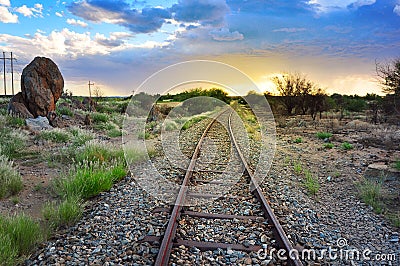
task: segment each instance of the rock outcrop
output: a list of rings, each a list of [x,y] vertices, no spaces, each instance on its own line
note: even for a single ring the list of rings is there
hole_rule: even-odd
[[[57,66],[51,59],[43,57],[36,57],[29,65],[24,68],[21,78],[21,92],[13,97],[10,101],[8,109],[9,111],[28,118],[29,113],[34,117],[42,116],[47,117],[48,113],[56,110],[56,103],[62,94],[64,85],[64,80]],[[26,107],[28,113],[26,113],[22,105]]]

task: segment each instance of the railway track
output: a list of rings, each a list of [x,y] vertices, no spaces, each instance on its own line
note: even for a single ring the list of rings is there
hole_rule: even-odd
[[[178,265],[189,263],[182,259],[187,248],[192,254],[190,264],[196,265],[247,264],[253,262],[252,258],[260,257],[259,251],[267,248],[282,249],[286,251],[287,260],[279,261],[274,252],[274,257],[263,257],[281,265],[303,265],[299,260],[291,259],[288,255],[292,246],[262,192],[240,148],[238,141],[233,135],[234,125],[233,119],[234,112],[224,111],[214,118],[206,127],[195,148],[174,204],[171,208],[154,208],[153,213],[163,212],[169,214],[169,219],[163,237],[147,236],[143,241],[150,242],[159,247],[155,265]],[[222,259],[219,255],[224,252],[230,256],[239,251],[238,256],[247,259],[242,262],[232,255],[230,260]],[[207,261],[202,260],[207,257]]]

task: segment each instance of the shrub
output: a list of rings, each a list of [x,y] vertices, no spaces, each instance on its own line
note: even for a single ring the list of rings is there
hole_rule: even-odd
[[[313,176],[309,170],[305,171],[305,179],[304,184],[308,191],[311,195],[316,195],[320,188],[320,184],[319,183],[318,178]]]
[[[0,220],[0,238],[3,240],[4,246],[0,248],[0,250],[6,250],[6,252],[11,252],[8,257],[11,258],[14,252],[8,248],[10,241],[18,255],[27,255],[32,248],[43,239],[43,235],[39,223],[33,220],[29,217],[24,215],[16,215],[18,216],[5,217],[1,217]]]
[[[365,180],[359,184],[359,191],[361,199],[368,205],[372,207],[376,213],[382,213],[383,209],[383,205],[381,201],[381,183],[368,180]]]
[[[78,197],[74,196],[69,196],[71,197],[66,198],[58,205],[55,203],[46,203],[42,210],[43,217],[49,222],[51,226],[58,227],[67,225],[71,225],[78,221],[82,217],[83,211],[83,206],[82,202]]]
[[[332,133],[324,132],[319,132],[317,133],[316,134],[317,138],[322,139],[330,139],[328,138],[332,137]]]
[[[108,121],[110,122],[101,122],[94,125],[94,128],[97,130],[112,130],[118,127],[114,124],[115,123]]]
[[[70,135],[65,130],[57,128],[51,130],[41,131],[38,136],[38,137],[42,139],[47,140],[58,143],[65,143],[69,141],[70,139]]]
[[[23,187],[23,185],[21,177],[17,170],[14,169],[12,164],[5,156],[1,155],[0,156],[0,198],[2,198],[10,195],[14,195],[18,193]]]
[[[326,143],[323,145],[324,149],[331,149],[335,146],[331,143]]]
[[[178,128],[178,124],[177,126],[176,122],[172,121],[167,121],[165,122],[164,123],[164,129],[167,131],[172,131],[177,129]]]
[[[107,114],[103,113],[94,112],[96,113],[92,113],[91,116],[93,120],[93,122],[97,124],[100,123],[105,123],[109,121],[109,116]]]
[[[351,143],[345,142],[343,144],[342,142],[341,148],[345,150],[349,150],[353,149],[353,145],[349,144]]]
[[[301,137],[300,137],[296,139],[295,138],[294,143],[302,143],[303,141]]]
[[[148,132],[141,132],[138,134],[138,138],[143,140],[144,139],[149,139],[151,138],[151,134]]]

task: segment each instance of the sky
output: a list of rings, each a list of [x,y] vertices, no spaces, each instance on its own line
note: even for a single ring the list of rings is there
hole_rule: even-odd
[[[173,64],[191,60],[211,60],[228,64],[248,75],[262,91],[273,91],[271,77],[286,72],[302,73],[329,93],[355,94],[382,93],[376,77],[375,62],[385,62],[400,56],[400,0],[202,0],[132,1],[124,0],[34,1],[0,0],[0,50],[6,52],[6,58],[11,51],[16,59],[14,64],[16,92],[20,90],[19,80],[23,68],[37,56],[49,57],[58,65],[65,79],[65,88],[77,95],[87,95],[89,79],[106,95],[130,95],[152,74]],[[6,75],[8,92],[11,86],[10,60],[6,60]],[[0,92],[3,93],[3,74],[0,74]],[[149,88],[149,93],[160,92],[155,88]]]

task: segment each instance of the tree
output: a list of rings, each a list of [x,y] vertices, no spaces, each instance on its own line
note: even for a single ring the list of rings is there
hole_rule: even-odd
[[[274,82],[280,94],[280,99],[285,108],[288,115],[292,115],[295,108],[297,107],[301,110],[302,114],[306,113],[308,109],[307,103],[307,98],[311,91],[314,86],[312,82],[307,80],[305,76],[298,73],[290,74],[292,73],[285,73],[281,77],[277,76],[273,77],[272,81]]]
[[[376,62],[376,71],[381,83],[383,86],[383,91],[388,94],[393,94],[393,93],[399,96],[400,94],[400,57],[386,63],[380,63]]]
[[[98,102],[104,95],[103,91],[99,88],[101,87],[96,86],[94,90],[93,89],[93,93],[96,99],[96,102]]]
[[[307,105],[309,108],[312,119],[315,120],[318,113],[320,114],[320,120],[323,113],[321,112],[326,111],[330,108],[329,107],[327,103],[327,96],[324,90],[320,88],[315,88],[308,97]]]

